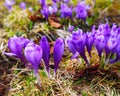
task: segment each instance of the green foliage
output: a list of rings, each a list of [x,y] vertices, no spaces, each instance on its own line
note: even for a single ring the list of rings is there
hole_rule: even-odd
[[[28,29],[31,30],[32,30],[33,26],[33,22],[31,20],[28,25]]]
[[[26,33],[28,30],[28,26],[29,22],[30,22],[27,14],[25,10],[18,10],[16,11],[15,9],[14,11],[10,13],[6,16],[5,16],[3,21],[4,29],[7,31],[8,37],[14,36],[15,34],[19,35],[26,34]]]

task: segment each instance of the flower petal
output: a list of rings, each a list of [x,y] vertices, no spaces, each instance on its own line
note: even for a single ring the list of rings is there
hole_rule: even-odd
[[[54,55],[54,59],[55,67],[54,72],[56,75],[56,72],[58,68],[58,66],[62,58],[63,52],[64,54],[64,43],[63,39],[59,38],[58,38],[55,43],[54,46],[54,53],[53,57]]]
[[[40,45],[43,51],[43,58],[46,68],[46,69],[49,74],[49,66],[50,52],[50,46],[46,37],[47,36],[44,36],[41,38]]]
[[[38,73],[38,67],[41,60],[43,54],[42,49],[41,47],[31,42],[31,43],[28,44],[25,49],[25,56],[30,63],[31,63],[33,68],[35,72],[35,74]]]

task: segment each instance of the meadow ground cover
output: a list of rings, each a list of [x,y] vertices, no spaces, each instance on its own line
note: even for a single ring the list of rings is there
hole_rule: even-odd
[[[120,96],[120,65],[119,63],[120,59],[120,16],[120,6],[119,8],[120,0],[33,0],[4,0],[0,2],[0,65],[0,96]]]

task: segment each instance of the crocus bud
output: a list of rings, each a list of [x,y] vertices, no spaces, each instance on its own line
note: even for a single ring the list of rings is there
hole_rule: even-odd
[[[19,6],[20,6],[21,9],[26,9],[26,3],[25,2],[21,2]]]
[[[105,47],[105,39],[103,35],[99,35],[95,36],[94,40],[95,38],[94,43],[94,44],[100,58],[101,58],[102,52]]]
[[[46,37],[47,36],[43,36],[40,41],[40,45],[43,51],[43,60],[45,64],[47,72],[48,72],[48,76],[49,74],[49,66],[50,52],[50,46]]]
[[[49,14],[49,10],[48,6],[43,6],[43,8],[41,10],[42,15],[47,19],[48,19],[50,12]]]
[[[62,56],[64,52],[64,40],[60,38],[58,38],[55,43],[54,46],[54,50],[53,48],[54,56],[53,54],[54,58],[54,62],[55,66],[54,71],[54,75],[55,75],[58,68],[60,62],[62,58]]]
[[[91,58],[91,53],[92,47],[94,42],[92,33],[86,33],[86,47],[88,52]]]
[[[61,4],[60,12],[61,14],[61,18],[70,17],[72,17],[72,8],[69,8],[67,4]]]
[[[42,49],[39,45],[37,45],[32,42],[30,42],[30,44],[29,42],[25,48],[25,49],[24,53],[26,58],[31,64],[35,74],[35,76],[38,72],[38,67],[39,65],[43,54]]]

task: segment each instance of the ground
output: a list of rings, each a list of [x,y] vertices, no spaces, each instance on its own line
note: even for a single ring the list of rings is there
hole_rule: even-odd
[[[103,67],[105,68],[101,67],[101,63],[97,54],[96,50],[93,48],[92,53],[92,58],[89,57],[91,63],[91,67],[86,67],[86,65],[80,57],[80,60],[74,59],[75,60],[68,59],[72,56],[66,47],[65,52],[61,63],[57,72],[57,76],[55,78],[53,75],[53,69],[54,69],[52,57],[53,55],[53,46],[54,40],[58,37],[65,37],[66,33],[65,32],[64,28],[61,28],[62,24],[59,24],[59,18],[54,18],[54,16],[53,15],[49,21],[44,23],[40,21],[36,21],[39,17],[43,20],[45,20],[40,17],[35,16],[34,20],[32,17],[32,20],[28,18],[28,14],[27,13],[23,15],[24,11],[19,10],[12,13],[8,13],[3,4],[3,1],[0,1],[1,6],[0,7],[0,96],[120,96],[120,64],[118,63],[117,63],[113,65],[107,64],[107,65]],[[51,78],[48,78],[45,71],[44,70],[44,65],[39,66],[39,74],[41,78],[41,83],[42,87],[41,87],[37,84],[36,79],[34,76],[33,71],[31,71],[29,67],[27,67],[18,59],[14,57],[5,56],[3,52],[9,52],[9,48],[8,50],[7,45],[8,38],[9,38],[15,34],[17,35],[21,35],[25,37],[32,38],[37,44],[43,34],[47,36],[49,39],[51,46],[51,59],[50,63],[51,75],[52,73]],[[117,7],[113,8],[112,6],[118,5],[119,0],[117,0],[109,7],[105,7],[109,9],[107,14],[105,10],[101,9],[102,11],[98,19],[95,17],[91,19],[93,23],[88,23],[91,25],[89,26],[83,26],[85,31],[90,29],[93,24],[97,26],[101,23],[106,23],[104,22],[109,21],[109,24],[116,23],[119,27],[120,25],[120,16],[118,10],[119,12],[119,7]],[[24,18],[25,22],[24,20],[22,23],[18,23]],[[32,0],[28,1],[26,1],[30,4],[31,4]],[[54,30],[55,29],[51,27],[58,27],[58,29]],[[30,22],[33,20],[34,21],[35,20],[34,24]],[[51,26],[47,26],[49,22]],[[62,32],[65,33],[65,34],[62,34]],[[32,5],[36,5],[36,3],[34,4]],[[15,18],[11,18],[14,17],[15,15]],[[109,11],[110,9],[111,13]]]

